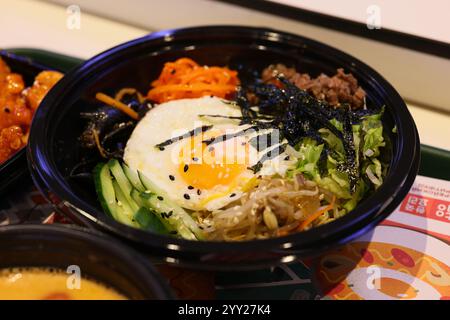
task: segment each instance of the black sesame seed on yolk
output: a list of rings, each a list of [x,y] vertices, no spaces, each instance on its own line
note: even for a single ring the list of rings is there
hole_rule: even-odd
[[[193,192],[185,192],[192,198],[196,193],[199,195],[206,190],[210,190],[218,186],[228,186],[238,181],[240,174],[246,170],[246,166],[247,154],[243,155],[239,154],[239,160],[236,155],[232,154],[225,149],[216,149],[206,143],[210,136],[199,136],[193,138],[184,145],[179,154],[181,160],[178,167],[179,173],[184,183],[184,187]],[[213,134],[222,134],[220,132]]]
[[[190,200],[190,196],[188,194],[184,194],[184,198],[187,200]]]

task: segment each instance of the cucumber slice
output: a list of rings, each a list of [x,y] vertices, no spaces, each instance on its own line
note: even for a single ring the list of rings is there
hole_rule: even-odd
[[[133,188],[132,184],[130,182],[124,172],[118,160],[114,159],[111,159],[108,163],[108,165],[112,174],[116,180],[119,186],[122,191],[127,203],[128,203],[134,213],[135,212],[140,209],[139,208],[139,207],[131,197],[131,192]]]
[[[146,191],[149,191],[156,194],[168,199],[169,198],[166,192],[160,188],[144,175],[142,172],[138,171],[138,176],[144,187]]]
[[[117,181],[113,181],[113,185],[117,200],[117,220],[127,225],[135,227],[139,227],[139,225],[134,219],[134,214],[137,210],[136,211],[132,209],[125,195],[120,187],[118,182]]]
[[[163,224],[158,218],[155,214],[156,214],[149,209],[145,207],[141,207],[136,213],[135,215],[135,219],[142,229],[148,230],[159,234],[165,234],[165,235],[169,234],[169,232]]]
[[[98,198],[105,213],[109,214],[112,218],[116,219],[117,213],[117,205],[113,182],[108,165],[104,163],[99,163],[94,169],[94,177],[95,187],[98,197]]]
[[[181,207],[171,200],[166,193],[154,184],[140,172],[136,172],[124,164],[122,167],[118,160],[112,159],[106,164],[103,163],[96,166],[94,173],[96,190],[101,203],[104,210],[116,220],[126,225],[152,231],[157,233],[166,234],[177,234],[186,239],[195,240],[204,238],[203,233],[189,214]]]
[[[154,214],[161,222],[170,233],[174,234],[178,233],[175,227],[170,224],[168,220],[162,212],[157,209],[157,204],[160,200],[154,198],[155,194],[145,191],[147,192],[140,193],[139,196],[143,204],[143,206],[147,208],[153,212]]]
[[[131,192],[131,197],[136,203],[139,207],[143,207],[145,206],[144,202],[140,196],[141,192],[140,193],[137,189],[133,189]]]
[[[196,228],[200,230],[194,220],[180,207],[170,201],[163,198],[162,196],[151,193],[143,192],[145,193],[141,193],[141,198],[145,200],[147,205],[157,212],[158,212],[158,216],[165,225],[169,224],[172,229],[177,231],[180,236],[186,239],[194,240],[203,238],[201,233],[196,234],[192,229]]]
[[[122,164],[122,168],[126,176],[133,186],[136,189],[141,192],[145,191],[145,188],[142,183],[136,170],[132,169],[125,164]]]
[[[182,222],[193,234],[194,232],[196,238],[200,240],[205,238],[204,237],[203,233],[200,229],[197,224],[192,218],[184,209],[174,202],[170,200],[170,198],[167,193],[154,184],[151,180],[146,177],[145,175],[138,171],[139,178],[146,189],[152,194],[155,199],[151,200],[156,207],[152,208],[159,212],[172,212],[173,216],[174,216],[173,220],[176,220],[176,223],[171,223],[176,229]],[[147,193],[143,193],[144,197],[148,197]],[[161,205],[165,207],[165,209],[160,209]],[[163,200],[156,201],[158,198]]]

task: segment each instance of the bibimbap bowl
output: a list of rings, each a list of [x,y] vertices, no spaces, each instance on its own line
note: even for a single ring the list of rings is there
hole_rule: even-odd
[[[418,170],[420,142],[414,122],[404,102],[392,86],[375,71],[360,61],[340,51],[318,42],[299,36],[269,29],[231,26],[213,26],[192,28],[157,32],[115,47],[92,58],[70,73],[49,93],[35,115],[28,150],[29,163],[34,181],[44,194],[51,192],[67,204],[70,218],[111,233],[131,243],[148,254],[170,263],[202,268],[232,270],[239,268],[250,268],[290,262],[298,258],[310,257],[331,248],[351,241],[372,229],[398,206],[412,185]],[[148,232],[127,226],[114,220],[103,211],[97,196],[92,176],[88,174],[73,177],[73,169],[81,162],[87,151],[81,147],[79,138],[86,126],[86,119],[82,119],[80,113],[92,111],[97,93],[104,92],[111,95],[124,87],[131,87],[146,93],[151,82],[157,79],[165,63],[187,56],[201,65],[218,66],[238,66],[260,72],[269,65],[280,63],[291,66],[315,76],[321,73],[332,74],[339,68],[352,73],[366,93],[367,105],[385,106],[382,121],[386,144],[381,155],[388,163],[388,169],[381,186],[371,192],[349,213],[328,223],[300,232],[278,237],[258,240],[230,242],[218,241],[195,241]]]

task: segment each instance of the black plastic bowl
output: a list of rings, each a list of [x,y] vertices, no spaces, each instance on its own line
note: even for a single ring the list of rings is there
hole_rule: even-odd
[[[79,267],[82,276],[98,281],[116,290],[130,299],[169,299],[174,298],[170,290],[150,263],[137,253],[113,239],[99,232],[86,231],[74,226],[17,225],[0,227],[0,268],[23,267],[42,267],[65,270],[70,266],[75,265]]]
[[[131,241],[152,255],[164,258],[167,262],[205,268],[232,270],[236,268],[246,268],[292,261],[297,257],[311,256],[331,247],[345,243],[365,233],[390,214],[399,204],[411,186],[417,173],[419,162],[419,139],[414,122],[404,102],[394,88],[375,71],[360,61],[340,51],[318,42],[299,36],[269,29],[225,26],[213,26],[163,31],[120,45],[94,57],[66,76],[49,94],[35,115],[28,151],[29,161],[35,181],[43,192],[51,191],[65,201],[72,209],[73,216]],[[187,55],[202,64],[215,65],[233,65],[237,63],[260,70],[273,62],[297,66],[298,70],[317,76],[321,71],[332,75],[339,66],[354,74],[367,93],[368,105],[387,106],[383,120],[391,145],[385,152],[390,162],[390,168],[383,185],[360,204],[354,211],[331,223],[308,231],[279,238],[235,243],[219,242],[196,242],[162,236],[131,228],[114,221],[102,212],[95,194],[92,181],[86,184],[67,179],[70,170],[80,159],[84,151],[79,146],[77,139],[85,124],[80,118],[80,112],[92,108],[93,97],[97,91],[112,93],[122,87],[134,87],[144,92],[148,91],[150,82],[157,77],[165,62]]]

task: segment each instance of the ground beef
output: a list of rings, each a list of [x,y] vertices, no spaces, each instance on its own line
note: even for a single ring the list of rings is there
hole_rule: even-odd
[[[346,74],[342,68],[337,69],[337,72],[334,76],[330,77],[322,73],[317,78],[311,78],[307,73],[298,73],[295,68],[289,68],[282,64],[275,65],[271,65],[262,71],[262,79],[267,82],[274,81],[276,76],[281,74],[298,87],[306,91],[318,99],[327,101],[332,107],[339,107],[341,104],[346,103],[350,104],[351,108],[354,109],[362,108],[365,103],[365,91],[359,86],[356,78],[350,73]]]

